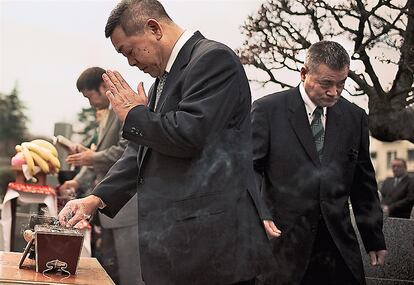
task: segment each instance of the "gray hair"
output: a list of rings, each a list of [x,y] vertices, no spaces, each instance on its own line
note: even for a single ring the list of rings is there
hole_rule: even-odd
[[[308,50],[305,61],[305,67],[311,72],[316,70],[319,65],[323,64],[327,65],[330,69],[335,70],[341,70],[346,67],[350,68],[349,67],[350,63],[350,59],[348,54],[346,51],[339,43],[331,41],[322,41],[312,44]]]
[[[123,0],[113,9],[107,21],[105,29],[105,35],[108,39],[112,34],[115,28],[119,25],[121,26],[127,36],[139,34],[143,33],[145,24],[148,19],[163,20],[172,21],[166,12],[162,4],[156,0]]]

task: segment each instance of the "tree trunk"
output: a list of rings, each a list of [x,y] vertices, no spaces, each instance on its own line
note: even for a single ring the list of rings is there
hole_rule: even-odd
[[[414,112],[412,108],[397,109],[393,108],[393,104],[387,98],[381,99],[377,96],[369,99],[369,128],[373,137],[381,141],[390,142],[397,140],[408,140],[414,143]],[[400,100],[397,96],[396,100]]]

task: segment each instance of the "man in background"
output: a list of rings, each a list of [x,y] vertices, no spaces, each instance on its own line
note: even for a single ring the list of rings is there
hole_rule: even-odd
[[[407,170],[407,165],[405,159],[395,158],[391,164],[394,177],[390,177],[386,179],[383,183],[380,191],[382,196],[382,206],[384,213],[388,214],[389,217],[400,218],[404,218],[409,219],[411,214],[412,209],[414,205],[414,182],[413,178],[408,175]]]
[[[357,225],[372,265],[383,265],[386,252],[382,226],[383,217],[378,197],[374,170],[370,159],[367,117],[365,111],[340,96],[349,72],[350,59],[344,48],[336,42],[322,41],[311,45],[300,73],[302,83],[295,88],[266,96],[254,102],[252,110],[254,165],[262,192],[269,210],[270,219],[264,221],[268,234],[277,238],[273,239],[272,248],[277,264],[273,270],[273,278],[262,278],[264,284],[274,285],[365,284],[362,259],[358,242],[352,225],[348,200],[351,201]]]
[[[105,94],[108,89],[102,79],[105,70],[98,67],[93,67],[85,70],[79,77],[76,84],[78,89],[89,102],[91,106],[98,110],[99,131],[95,151],[81,146],[76,149],[80,152],[68,156],[66,160],[69,164],[82,167],[78,175],[72,180],[67,181],[59,188],[62,193],[72,188],[76,190],[87,189],[88,195],[95,185],[101,181],[111,167],[121,156],[128,142],[121,138],[122,122],[118,120]],[[113,219],[102,214],[98,215],[101,228],[101,235],[102,239],[101,252],[103,266],[116,284],[124,285],[133,284],[143,284],[141,279],[138,246],[138,235],[137,200],[135,195],[119,212]]]

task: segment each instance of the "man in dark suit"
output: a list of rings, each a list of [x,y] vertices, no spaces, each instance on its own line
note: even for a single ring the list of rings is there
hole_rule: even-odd
[[[81,146],[77,146],[79,152],[68,156],[66,160],[69,164],[82,167],[79,173],[71,180],[65,182],[59,189],[62,193],[69,189],[82,190],[90,192],[93,187],[102,180],[110,168],[122,155],[128,142],[121,137],[122,129],[122,124],[110,106],[109,101],[105,94],[108,89],[101,77],[106,71],[99,67],[92,67],[83,71],[79,77],[76,85],[79,92],[89,100],[91,106],[102,112],[99,121],[99,127],[98,138],[95,151]],[[135,195],[119,212],[116,217],[111,218],[99,213],[99,221],[101,228],[102,245],[101,250],[102,258],[99,259],[103,266],[115,283],[120,285],[137,284],[142,284],[137,237],[138,233],[137,204],[137,199]]]
[[[402,218],[409,219],[411,214],[412,209],[414,205],[414,183],[413,178],[408,175],[406,161],[399,158],[397,158],[392,161],[392,170],[395,177],[390,177],[386,179],[383,183],[380,191],[382,195],[382,206],[384,213],[388,213],[389,217]]]
[[[107,94],[118,117],[124,121],[123,136],[130,142],[122,157],[111,169],[108,174],[89,197],[72,202],[60,214],[61,222],[70,226],[83,215],[88,215],[100,206],[102,212],[112,216],[137,192],[138,196],[139,240],[143,278],[146,285],[181,284],[248,284],[268,263],[271,258],[267,237],[258,212],[260,200],[256,188],[252,163],[250,114],[251,98],[249,85],[243,67],[234,52],[223,44],[205,39],[199,32],[193,33],[184,30],[171,20],[160,3],[154,0],[122,1],[112,12],[106,25],[106,36],[110,38],[116,50],[128,59],[129,64],[157,78],[149,93],[148,100],[141,82],[135,94],[118,72],[107,71],[103,78],[110,88]],[[76,215],[70,220],[65,222],[65,215],[72,212]]]
[[[273,269],[273,278],[261,278],[264,284],[365,284],[362,260],[356,236],[350,219],[349,197],[351,202],[356,221],[366,249],[370,256],[372,265],[383,264],[386,252],[382,230],[382,214],[379,202],[374,172],[369,153],[369,140],[366,114],[363,110],[340,96],[349,70],[349,57],[343,47],[334,42],[322,41],[311,46],[308,51],[304,66],[301,70],[301,84],[296,88],[269,95],[254,102],[252,109],[252,122],[254,153],[254,165],[269,212],[264,223],[269,236],[281,236],[272,240],[272,248],[277,264]]]

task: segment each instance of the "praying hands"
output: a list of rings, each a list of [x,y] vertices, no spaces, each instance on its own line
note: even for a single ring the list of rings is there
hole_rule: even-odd
[[[139,83],[137,89],[137,93],[133,91],[131,87],[128,85],[119,72],[115,71],[107,70],[105,74],[104,73],[102,77],[105,83],[109,89],[105,94],[108,98],[114,111],[120,120],[124,121],[129,111],[136,106],[141,105],[146,106],[148,101],[142,82]]]

